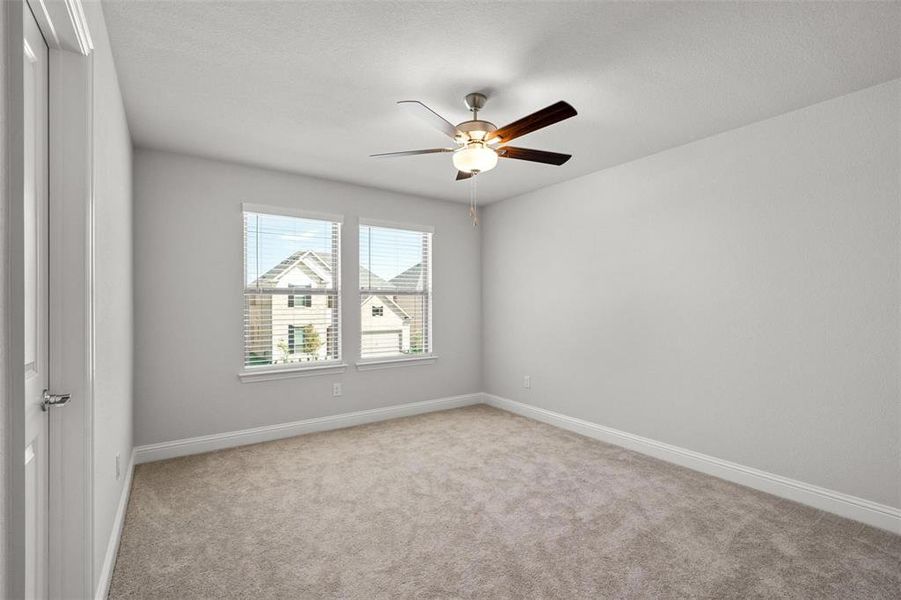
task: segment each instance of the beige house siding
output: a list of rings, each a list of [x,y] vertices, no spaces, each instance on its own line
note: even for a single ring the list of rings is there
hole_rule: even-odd
[[[394,297],[397,304],[402,310],[410,316],[410,352],[424,353],[432,351],[428,346],[430,338],[427,331],[428,323],[428,303],[426,297],[422,296],[400,295]]]
[[[246,329],[248,338],[246,349],[245,363],[268,362],[276,355],[271,343],[272,335],[272,296],[262,295],[247,295],[245,299],[245,317],[248,321]]]
[[[337,308],[337,297],[320,294],[304,294],[305,290],[328,288],[331,284],[329,270],[314,257],[310,257],[307,262],[301,261],[280,275],[272,287],[281,290],[295,288],[297,294],[281,294],[248,296],[248,332],[251,342],[249,349],[263,363],[270,361],[274,363],[317,361],[337,358],[338,338],[338,319],[337,310],[330,308],[330,303]],[[314,353],[304,353],[302,329],[310,325],[319,337],[320,346]],[[305,306],[304,297],[308,298],[310,306]],[[293,349],[291,331],[294,327]]]
[[[390,356],[408,352],[410,348],[410,329],[411,319],[407,317],[396,303],[387,296],[363,296],[361,302],[361,357],[366,358],[372,358],[382,356]],[[373,314],[380,312],[380,316]]]
[[[328,342],[329,330],[333,325],[333,310],[328,307],[329,296],[323,295],[309,295],[310,307],[303,306],[299,303],[303,293],[294,295],[295,301],[295,307],[289,307],[289,295],[272,295],[271,308],[272,336],[272,355],[276,360],[288,358],[290,362],[299,361],[322,360],[328,359]],[[315,353],[305,355],[298,331],[306,325],[311,325],[319,337],[321,345]],[[294,352],[285,358],[283,349],[285,344],[290,343],[290,327],[295,327],[295,339]]]

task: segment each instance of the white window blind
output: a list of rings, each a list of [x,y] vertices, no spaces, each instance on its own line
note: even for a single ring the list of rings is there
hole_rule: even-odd
[[[244,215],[244,369],[250,369],[292,364],[296,366],[340,360],[340,221],[309,218],[249,210],[245,206]]]
[[[431,292],[431,254],[432,234],[428,231],[387,227],[363,222],[360,227],[361,356],[362,360],[408,356],[425,355],[432,353]]]

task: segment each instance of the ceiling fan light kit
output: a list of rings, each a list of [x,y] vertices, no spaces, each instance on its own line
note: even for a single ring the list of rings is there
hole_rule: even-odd
[[[487,97],[483,94],[475,92],[465,95],[465,104],[472,113],[472,119],[454,125],[421,102],[414,100],[399,101],[398,103],[452,139],[457,144],[457,148],[437,148],[376,154],[372,157],[391,157],[453,152],[452,162],[457,171],[457,180],[473,179],[470,212],[476,225],[474,176],[495,168],[499,158],[509,158],[559,166],[568,161],[571,155],[502,145],[522,136],[576,115],[576,110],[563,100],[498,129],[493,123],[478,118],[478,113],[486,105]]]
[[[498,155],[496,151],[482,142],[470,142],[454,152],[452,159],[454,167],[459,171],[466,173],[483,173],[492,169],[496,166],[498,159]]]

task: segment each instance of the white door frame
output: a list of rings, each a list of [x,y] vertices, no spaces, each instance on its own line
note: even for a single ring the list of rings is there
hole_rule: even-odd
[[[93,46],[80,0],[28,0],[50,49],[50,152],[50,385],[53,393],[72,393],[70,405],[51,411],[50,531],[51,535],[49,577],[51,598],[90,598],[94,596],[92,432],[93,428],[93,187],[92,183]],[[21,225],[23,217],[23,147],[22,36],[23,11],[28,9],[22,0],[4,2],[7,49],[6,82],[8,108],[7,157],[8,170],[7,205],[8,295],[5,315],[8,339],[6,360],[7,398],[20,399],[24,395],[23,266],[23,238]],[[24,463],[22,454],[24,415],[22,402],[8,402],[10,455],[8,594],[15,599],[24,594]]]

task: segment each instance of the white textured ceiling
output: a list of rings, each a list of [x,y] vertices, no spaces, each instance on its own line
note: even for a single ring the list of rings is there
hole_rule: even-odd
[[[417,2],[112,2],[103,3],[132,135],[138,146],[173,150],[444,199],[468,201],[468,183],[455,181],[450,155],[439,154],[393,159],[368,159],[370,153],[445,146],[449,140],[396,106],[396,100],[420,99],[454,123],[468,118],[462,99],[469,91],[485,91],[490,98],[481,116],[500,126],[561,99],[571,102],[580,115],[517,140],[514,145],[570,153],[575,157],[562,167],[502,159],[496,169],[479,177],[480,201],[497,200],[628,161],[901,76],[901,3],[777,3]]]

